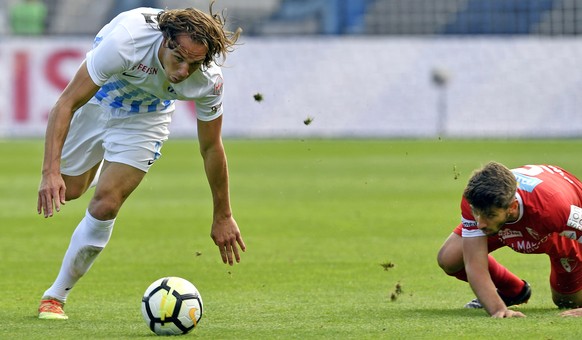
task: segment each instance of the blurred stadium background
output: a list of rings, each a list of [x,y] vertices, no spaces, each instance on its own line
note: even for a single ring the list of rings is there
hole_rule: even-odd
[[[246,34],[257,36],[290,34],[299,35],[325,34],[338,35],[464,35],[483,34],[506,35],[578,35],[582,30],[582,0],[218,0],[215,8],[227,8],[229,16],[235,19],[239,25],[245,28]],[[193,0],[128,0],[45,0],[40,2],[46,5],[47,11],[45,35],[93,35],[118,12],[140,6],[165,8],[196,7],[206,9],[209,1]],[[10,8],[25,0],[3,0],[0,7],[3,17],[2,34],[10,34],[8,19]]]
[[[225,135],[237,137],[443,137],[582,137],[582,97],[579,93],[582,76],[578,63],[582,50],[582,0],[217,0],[214,10],[225,11],[230,28],[243,27],[244,33],[241,46],[228,58],[225,70],[226,107]],[[118,12],[134,7],[147,6],[166,8],[193,7],[207,10],[209,0],[184,1],[62,0],[36,1],[45,5],[46,13],[41,34],[15,33],[12,9],[25,0],[3,0],[0,4],[0,66],[4,71],[0,79],[0,137],[42,136],[48,110],[82,59],[96,32]],[[176,113],[174,134],[180,136],[192,136],[195,132],[191,106],[182,105]],[[32,27],[30,10],[21,18],[20,27]],[[253,98],[259,92],[265,100],[258,102]]]

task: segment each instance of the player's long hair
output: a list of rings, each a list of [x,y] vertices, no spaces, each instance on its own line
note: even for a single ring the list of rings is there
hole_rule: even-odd
[[[226,59],[227,53],[231,52],[239,37],[242,31],[242,28],[237,28],[234,32],[228,31],[225,27],[226,22],[224,13],[219,14],[213,13],[213,8],[214,0],[209,4],[209,15],[195,8],[165,10],[157,14],[158,28],[162,33],[166,40],[167,48],[174,49],[179,46],[176,40],[176,36],[185,34],[189,36],[193,41],[202,43],[208,48],[208,52],[202,64],[207,68],[213,60],[219,65]]]
[[[489,212],[491,208],[508,208],[515,198],[517,183],[515,176],[506,166],[496,162],[490,162],[482,168],[474,172],[469,181],[464,191],[463,195],[472,206],[473,208],[485,213]]]

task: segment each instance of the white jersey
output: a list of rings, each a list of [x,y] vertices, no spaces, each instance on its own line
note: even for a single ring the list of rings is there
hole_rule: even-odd
[[[163,39],[162,33],[157,29],[156,16],[162,9],[138,8],[120,14],[100,30],[95,39],[92,50],[87,53],[86,60],[90,77],[101,88],[90,101],[108,108],[115,117],[125,117],[147,112],[157,112],[166,113],[174,110],[174,100],[187,100],[195,102],[197,118],[204,121],[213,120],[222,114],[223,82],[221,69],[213,63],[207,68],[203,67],[178,84],[173,84],[168,81],[157,54]]]

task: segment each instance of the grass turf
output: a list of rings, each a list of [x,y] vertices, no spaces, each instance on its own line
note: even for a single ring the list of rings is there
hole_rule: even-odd
[[[531,302],[518,308],[529,317],[525,319],[493,320],[480,310],[464,310],[463,304],[474,297],[468,285],[442,274],[435,261],[437,250],[459,220],[459,197],[471,170],[493,159],[511,166],[532,163],[554,163],[582,176],[582,164],[577,158],[582,140],[225,140],[231,172],[231,192],[234,211],[248,248],[239,265],[224,266],[209,236],[211,212],[210,194],[195,141],[171,139],[164,147],[162,156],[119,214],[111,241],[88,274],[77,285],[67,301],[68,322],[54,322],[36,319],[37,301],[55,277],[73,229],[83,215],[90,195],[68,203],[54,218],[46,219],[36,215],[36,198],[42,155],[42,141],[0,141],[0,224],[2,232],[0,239],[0,339],[35,339],[55,338],[150,339],[154,336],[145,325],[140,312],[141,294],[152,281],[163,276],[182,276],[196,284],[205,302],[205,313],[197,329],[187,336],[212,339],[374,339],[451,338],[579,339],[582,335],[579,318],[561,318],[551,301],[548,283],[549,265],[545,255],[521,255],[505,249],[496,252],[494,256],[533,286]],[[386,271],[381,264],[393,264]]]

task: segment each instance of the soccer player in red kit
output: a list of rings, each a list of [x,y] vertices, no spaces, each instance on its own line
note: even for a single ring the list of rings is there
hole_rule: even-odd
[[[527,302],[531,295],[530,286],[495,260],[489,253],[503,246],[507,246],[518,252],[528,254],[548,254],[551,264],[550,283],[553,301],[560,308],[574,308],[561,313],[562,316],[582,316],[582,182],[562,168],[551,165],[528,165],[511,170],[499,163],[491,162],[473,173],[464,191],[461,206],[462,221],[444,243],[438,254],[438,264],[446,273],[461,280],[468,281],[477,298],[466,305],[469,309],[483,307],[493,318],[522,317],[526,315],[507,307]]]

